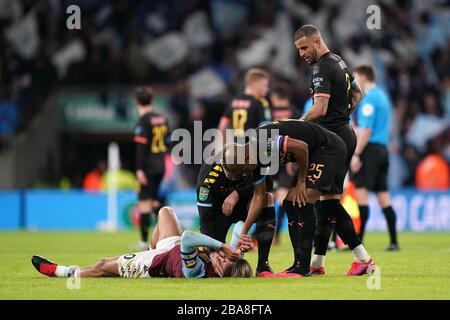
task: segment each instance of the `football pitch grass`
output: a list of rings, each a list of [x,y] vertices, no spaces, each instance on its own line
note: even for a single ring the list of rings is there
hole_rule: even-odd
[[[440,233],[403,233],[399,235],[401,252],[386,252],[387,234],[381,233],[369,233],[365,240],[366,246],[379,267],[379,278],[359,277],[346,277],[342,276],[349,268],[353,258],[351,252],[329,252],[326,259],[326,275],[322,277],[295,279],[276,279],[262,278],[240,279],[179,279],[157,278],[135,279],[113,278],[81,279],[80,289],[68,289],[74,286],[74,282],[68,284],[67,279],[47,278],[36,271],[30,262],[32,254],[38,254],[65,265],[93,265],[100,257],[110,257],[132,252],[128,247],[138,239],[138,231],[113,233],[89,232],[0,232],[1,255],[0,272],[0,299],[177,299],[181,300],[202,299],[259,299],[263,300],[314,299],[450,299],[450,234]],[[288,235],[284,233],[281,245],[272,247],[270,259],[273,268],[277,273],[292,264],[292,251]],[[246,255],[254,268],[256,261],[256,253]]]

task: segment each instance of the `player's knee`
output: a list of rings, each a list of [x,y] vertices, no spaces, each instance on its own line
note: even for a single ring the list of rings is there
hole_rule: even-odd
[[[270,192],[266,192],[266,207],[271,208],[269,207],[274,207],[274,197],[272,193]]]
[[[107,263],[107,259],[105,258],[100,259],[95,265],[95,267],[98,271],[102,271],[105,267]]]

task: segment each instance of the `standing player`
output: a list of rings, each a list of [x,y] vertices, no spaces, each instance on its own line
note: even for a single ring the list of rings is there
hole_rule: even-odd
[[[390,246],[386,249],[390,251],[396,251],[400,249],[397,243],[396,215],[391,205],[390,195],[388,190],[387,183],[388,165],[389,167],[387,146],[389,142],[389,135],[391,120],[392,105],[388,96],[384,91],[377,86],[375,80],[376,76],[373,67],[369,65],[362,65],[354,70],[355,78],[365,93],[365,95],[356,113],[357,128],[357,145],[351,163],[352,180],[355,184],[356,188],[356,198],[358,202],[361,221],[361,226],[360,239],[363,239],[365,228],[369,216],[368,199],[370,190],[376,193],[377,199],[386,219],[390,236]]]
[[[238,223],[246,219],[250,200],[253,195],[254,185],[260,183],[261,177],[259,176],[253,177],[252,175],[244,176],[237,176],[232,174],[223,163],[224,152],[219,152],[215,157],[211,164],[203,164],[200,170],[197,183],[197,203],[200,219],[200,231],[205,234],[221,242],[225,242],[227,233],[233,223]],[[266,192],[262,195],[264,198],[264,207],[263,211],[256,221],[256,229],[254,235],[258,242],[258,262],[256,270],[256,276],[261,277],[273,277],[274,273],[270,267],[268,259],[273,238],[276,221],[275,220],[274,203],[272,193]]]
[[[154,95],[152,89],[148,87],[138,87],[135,92],[135,102],[140,118],[135,130],[136,154],[136,174],[141,187],[138,195],[140,215],[140,226],[141,240],[138,245],[138,249],[143,250],[148,249],[148,229],[150,225],[150,214],[153,213],[157,214],[157,210],[160,206],[158,199],[158,192],[165,170],[165,166],[164,157],[168,150],[166,143],[166,139],[168,135],[168,120],[163,116],[153,112],[153,101]]]
[[[344,142],[335,134],[315,124],[296,120],[287,120],[277,123],[272,123],[258,128],[255,142],[251,141],[244,146],[234,144],[235,154],[245,154],[244,164],[239,164],[235,161],[231,164],[226,164],[226,168],[234,175],[243,175],[252,173],[253,177],[259,175],[261,167],[275,164],[262,164],[262,155],[267,154],[281,166],[289,162],[296,162],[298,166],[297,176],[293,180],[283,205],[288,217],[289,233],[294,252],[294,264],[280,275],[297,277],[301,277],[310,274],[310,265],[316,220],[314,212],[314,205],[322,194],[335,190],[342,193],[342,186],[345,175],[341,174],[345,169],[346,148]],[[331,212],[331,218],[336,221],[335,227],[339,235],[350,247],[356,260],[346,275],[353,276],[371,273],[375,268],[375,264],[356,235],[353,224],[346,219],[349,215],[342,206],[337,206],[336,210]],[[242,229],[241,235],[246,235],[250,227],[260,214],[264,204],[265,183],[263,179],[255,187],[254,194],[250,206],[248,216]],[[252,161],[257,153],[257,161]]]
[[[345,168],[338,174],[336,186],[320,197],[320,202],[317,206],[318,212],[318,225],[315,240],[315,253],[312,260],[311,269],[312,274],[324,274],[324,262],[329,239],[332,231],[332,223],[339,223],[332,220],[331,215],[335,212],[345,211],[340,202],[340,198],[342,191],[342,184],[356,146],[356,136],[353,129],[349,123],[349,116],[355,109],[363,95],[362,91],[354,80],[353,76],[346,64],[339,56],[329,51],[318,29],[312,25],[304,25],[295,32],[295,43],[300,55],[308,64],[313,66],[310,89],[313,96],[313,106],[301,119],[305,121],[313,121],[335,133],[344,141],[347,151],[347,157],[344,162]],[[338,234],[341,238],[352,239],[353,244],[359,241],[351,219],[349,215],[339,215],[335,219],[343,219],[342,223],[346,223],[350,227],[346,229],[347,235]]]
[[[240,136],[244,135],[245,131],[249,129],[254,129],[265,123],[271,122],[271,115],[269,102],[265,98],[269,90],[269,74],[264,70],[257,68],[252,68],[245,73],[245,89],[244,93],[233,98],[231,102],[231,106],[226,110],[219,123],[219,128],[225,139],[225,130],[230,126],[233,130],[234,135]]]
[[[47,276],[64,278],[73,277],[77,278],[94,277],[113,277],[136,278],[162,277],[181,278],[232,277],[250,277],[252,273],[249,263],[244,259],[240,258],[240,250],[235,250],[226,244],[196,232],[186,230],[182,233],[180,224],[173,210],[169,207],[163,207],[160,211],[155,229],[152,238],[152,249],[113,258],[104,258],[98,261],[95,265],[86,267],[67,266],[59,265],[39,256],[32,256],[32,263],[38,272]],[[250,246],[252,241],[247,240],[245,245]],[[205,247],[216,251],[209,251],[200,247]]]
[[[275,182],[274,183],[275,197],[279,207],[276,221],[277,221],[274,239],[274,243],[279,243],[280,233],[281,228],[285,212],[284,208],[282,204],[289,190],[291,182],[295,173],[295,167],[292,163],[288,163],[285,167],[280,168],[278,173],[274,178]],[[272,107],[272,117],[274,121],[290,119],[298,119],[300,116],[298,109],[290,103],[290,95],[287,88],[281,85],[277,85],[272,88],[270,94],[270,99]]]

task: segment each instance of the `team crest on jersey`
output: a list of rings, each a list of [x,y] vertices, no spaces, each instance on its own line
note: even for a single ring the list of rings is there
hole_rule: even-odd
[[[209,192],[211,190],[207,189],[209,188],[201,187],[199,191],[199,199],[200,201],[204,201],[208,198]]]
[[[143,130],[142,127],[139,126],[135,128],[135,135],[140,135],[141,134]]]

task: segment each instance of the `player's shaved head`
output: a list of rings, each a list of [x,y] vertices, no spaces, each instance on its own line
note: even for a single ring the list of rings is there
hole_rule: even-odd
[[[225,145],[223,152],[223,156],[222,163],[228,177],[232,179],[236,179],[251,172],[257,167],[256,160],[251,156],[250,143],[242,144],[234,143],[230,143]]]
[[[321,34],[318,28],[315,26],[311,24],[307,24],[302,26],[295,32],[294,37],[294,41],[296,41],[304,37],[311,38],[322,38]]]

